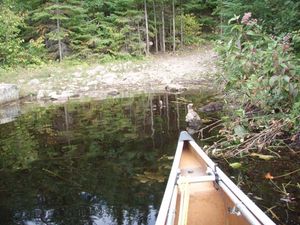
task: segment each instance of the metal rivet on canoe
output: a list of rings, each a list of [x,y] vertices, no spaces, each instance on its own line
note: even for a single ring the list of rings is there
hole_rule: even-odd
[[[188,169],[187,173],[188,172],[190,174],[194,172],[192,169]]]

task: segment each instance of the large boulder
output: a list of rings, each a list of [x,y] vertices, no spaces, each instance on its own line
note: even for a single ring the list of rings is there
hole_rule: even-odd
[[[19,91],[16,85],[12,84],[6,84],[2,83],[1,85],[0,83],[0,104],[2,104],[8,102],[9,102],[20,99],[19,98]]]

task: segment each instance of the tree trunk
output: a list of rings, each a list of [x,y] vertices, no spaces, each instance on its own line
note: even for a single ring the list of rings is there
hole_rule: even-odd
[[[172,20],[173,24],[173,53],[175,53],[176,49],[176,37],[175,22],[176,13],[175,10],[175,0],[172,0],[172,6],[173,18],[173,22]]]
[[[157,24],[156,11],[155,0],[153,0],[153,7],[154,21],[155,37],[155,50],[157,54],[158,52],[158,37]]]
[[[163,51],[163,44],[162,31],[162,27],[160,24],[159,29],[159,43],[160,51]]]
[[[162,9],[161,13],[162,19],[162,52],[165,52],[166,51],[165,40],[165,26],[164,11],[164,5],[162,2]]]
[[[181,13],[180,22],[180,47],[183,48],[184,42],[184,25],[183,21],[184,17],[182,4],[182,0],[180,0],[180,9]]]
[[[148,1],[144,0],[144,8],[145,20],[145,24],[146,28],[145,26],[146,34],[146,55],[150,54],[149,53],[149,34],[148,21],[147,6],[147,2]]]
[[[138,28],[137,26],[138,31],[139,43],[139,47],[140,55],[144,54],[143,53],[142,47],[143,48],[144,48],[142,43],[141,36],[140,27],[138,22]]]
[[[61,62],[63,58],[62,47],[62,45],[60,35],[60,21],[57,17],[56,21],[57,23],[57,27],[58,41],[59,57],[59,61]],[[59,13],[58,10],[55,10],[56,15],[58,16]],[[56,4],[58,4],[58,0],[56,0]]]
[[[57,26],[58,40],[59,55],[59,61],[61,62],[63,58],[62,49],[62,47],[61,38],[59,37],[60,33],[59,35],[60,31],[60,21],[61,20],[57,19]]]

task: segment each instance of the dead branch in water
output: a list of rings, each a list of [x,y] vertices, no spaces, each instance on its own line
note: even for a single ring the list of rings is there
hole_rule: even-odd
[[[217,127],[223,125],[219,123],[222,123],[222,120],[218,120],[214,122],[213,123],[206,126],[202,128],[197,132],[198,134],[198,138],[203,139],[203,131],[206,129],[210,128],[209,131],[210,131],[216,128]]]
[[[206,152],[217,150],[221,153],[222,152],[223,157],[234,157],[242,153],[248,153],[256,150],[260,151],[263,149],[268,149],[276,140],[281,134],[282,136],[283,128],[289,125],[290,121],[281,119],[282,120],[275,120],[273,119],[266,128],[257,133],[248,134],[246,139],[241,139],[240,142],[241,143],[233,144],[230,142],[236,140],[236,135],[231,133],[230,128],[228,131],[227,129],[223,130],[223,138],[217,141],[206,149],[205,148]],[[223,125],[222,121],[219,120],[203,128],[198,131],[198,137],[203,138],[203,130],[210,128],[209,130],[216,128]],[[239,122],[238,120],[236,126]]]
[[[276,137],[282,134],[282,128],[288,124],[279,120],[274,120],[271,125],[267,128],[258,133],[255,134],[237,146],[239,147],[231,153],[234,156],[244,152],[249,152],[249,150],[255,147],[256,147],[260,150],[269,145],[276,139]]]

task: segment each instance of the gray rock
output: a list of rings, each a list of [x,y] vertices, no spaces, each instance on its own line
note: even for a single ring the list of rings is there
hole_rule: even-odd
[[[109,96],[115,96],[120,94],[120,92],[116,89],[112,89],[108,91],[107,94]]]
[[[74,92],[69,90],[65,90],[67,91],[63,91],[60,96],[60,97],[64,99],[65,98],[67,98],[75,96]]]
[[[37,79],[33,79],[29,81],[28,84],[29,85],[36,85],[40,84],[40,81]]]
[[[56,91],[52,91],[54,92],[51,92],[47,95],[52,99],[57,99],[57,95],[58,96]]]
[[[82,72],[77,71],[72,74],[72,75],[77,78],[80,78],[82,76]]]
[[[74,92],[70,90],[65,90],[67,91],[62,91],[61,94],[59,94],[55,91],[49,93],[48,95],[52,101],[53,100],[65,101],[72,97],[78,97],[79,95],[80,94],[75,94]]]
[[[175,84],[168,84],[165,88],[166,91],[175,93],[180,92],[186,91],[187,89],[188,88],[181,86],[183,85]]]
[[[97,80],[93,80],[95,81],[89,81],[87,84],[87,86],[91,86],[96,85],[98,84]]]
[[[41,100],[41,99],[45,98],[45,91],[43,90],[39,90],[37,94],[37,100]]]
[[[117,79],[117,75],[113,73],[109,73],[105,74],[102,78],[101,82],[105,84],[110,85],[114,84]]]
[[[16,85],[12,84],[0,84],[0,104],[16,100],[20,99],[19,98],[19,91]]]
[[[102,72],[104,72],[107,70],[102,66],[99,65],[94,68],[87,71],[87,73],[89,76],[93,76]]]
[[[89,87],[85,86],[81,87],[80,86],[79,90],[85,92],[89,91],[91,89]]]

